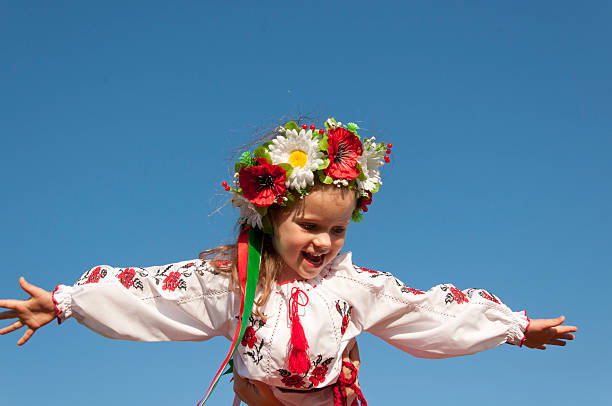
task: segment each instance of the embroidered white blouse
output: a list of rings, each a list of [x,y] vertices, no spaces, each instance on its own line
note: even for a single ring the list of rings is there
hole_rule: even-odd
[[[236,371],[242,376],[262,381],[275,387],[274,394],[285,404],[332,405],[331,385],[335,383],[341,371],[342,354],[351,339],[366,330],[403,351],[421,358],[444,358],[475,353],[506,343],[521,345],[529,321],[525,312],[513,312],[495,296],[484,290],[472,289],[461,291],[449,284],[438,285],[425,292],[410,288],[389,273],[374,271],[354,266],[350,253],[339,254],[315,279],[275,284],[275,290],[262,310],[265,319],[252,315],[244,337],[234,354]],[[140,341],[203,341],[216,336],[224,336],[231,340],[238,322],[241,294],[231,289],[228,275],[215,270],[208,262],[200,259],[146,268],[115,268],[104,265],[91,268],[73,286],[59,285],[53,293],[60,323],[73,316],[82,324],[106,337]],[[308,342],[311,367],[306,374],[292,374],[287,369],[288,347],[291,331],[289,312],[290,297],[294,288],[299,288],[299,315]]]

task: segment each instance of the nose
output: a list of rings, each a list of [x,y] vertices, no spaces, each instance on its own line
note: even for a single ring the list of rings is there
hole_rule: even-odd
[[[328,252],[331,247],[331,239],[328,233],[318,233],[313,240],[313,244],[318,251]]]

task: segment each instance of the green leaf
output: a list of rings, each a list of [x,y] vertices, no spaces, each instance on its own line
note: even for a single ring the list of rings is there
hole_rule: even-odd
[[[234,166],[235,172],[238,173],[239,173],[242,168],[243,168],[244,164],[241,162],[236,162]]]
[[[327,130],[329,130],[331,127],[328,122],[329,121],[330,121],[335,124],[337,124],[337,120],[336,122],[335,118],[332,117],[327,120],[326,120],[324,124]]]
[[[356,165],[356,167],[359,171],[359,177],[358,175],[359,180],[364,181],[367,179],[361,166],[358,162]]]
[[[289,190],[287,190],[285,198],[286,196],[288,200],[287,199],[286,203],[290,204],[294,202],[296,198],[294,197],[293,193],[289,192]]]
[[[374,190],[371,191],[372,194],[373,192],[373,194],[378,192],[380,186],[377,182],[374,189]]]
[[[363,221],[363,212],[359,208],[355,210],[354,210],[352,214],[352,221],[356,222],[357,223]]]
[[[326,169],[329,165],[330,162],[329,158],[326,158],[323,160],[323,164],[322,164],[316,169],[321,170]]]
[[[281,163],[277,165],[279,166],[285,170],[286,174],[286,179],[290,179],[289,178],[293,170],[294,169],[292,165],[288,163]]]
[[[347,124],[348,129],[353,132],[356,132],[357,129],[361,129],[360,128],[356,123],[354,123],[351,122]]]
[[[327,152],[329,151],[329,147],[328,136],[323,136],[318,145],[320,150]]]
[[[297,124],[295,122],[291,121],[284,125],[284,128],[287,130],[298,130],[299,128]]]
[[[273,234],[273,228],[270,220],[270,216],[263,216],[262,220],[263,232],[267,234]]]
[[[316,173],[318,177],[320,182],[323,183],[324,180],[326,175],[324,173],[322,170],[317,170]]]
[[[253,205],[255,209],[262,217],[266,216],[268,207],[261,207],[254,205]]]
[[[261,146],[257,148],[256,148],[254,152],[254,157],[257,158],[265,158],[270,164],[272,161],[272,160],[267,149],[265,147]]]

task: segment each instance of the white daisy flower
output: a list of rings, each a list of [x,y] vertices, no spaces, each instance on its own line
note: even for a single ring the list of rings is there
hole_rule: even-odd
[[[358,186],[361,191],[369,191],[371,192],[376,189],[376,185],[382,185],[380,174],[378,169],[383,163],[383,157],[377,149],[378,145],[370,139],[365,139],[363,142],[363,150],[362,155],[358,157],[358,161],[366,178],[364,181],[357,179]]]
[[[319,140],[312,137],[312,130],[306,130],[302,129],[299,133],[294,129],[286,131],[284,136],[282,135],[275,138],[269,146],[269,153],[273,164],[288,163],[293,167],[292,174],[287,178],[286,186],[295,189],[303,189],[314,184],[314,172],[323,162],[323,155],[319,148],[318,144]]]
[[[234,193],[234,197],[232,199],[232,203],[234,207],[238,207],[240,211],[240,219],[241,223],[245,223],[255,228],[263,229],[262,220],[262,216],[256,211],[255,207],[252,203],[242,196],[238,194]]]

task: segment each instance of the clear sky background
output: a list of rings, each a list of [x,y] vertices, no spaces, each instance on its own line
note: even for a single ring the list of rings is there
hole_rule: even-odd
[[[256,129],[276,126],[283,117],[310,114],[318,127],[331,114],[342,122],[357,121],[363,134],[393,143],[392,164],[383,167],[384,183],[363,223],[351,225],[347,245],[358,265],[391,272],[410,286],[423,289],[445,282],[491,290],[515,310],[526,309],[532,318],[566,315],[569,323],[580,325],[579,339],[567,347],[540,351],[504,346],[476,355],[448,360],[422,360],[406,355],[367,333],[359,338],[363,367],[360,379],[369,404],[492,405],[609,404],[610,364],[610,289],[612,265],[612,50],[611,2],[525,1],[422,2],[322,1],[141,2],[1,1],[0,6],[1,267],[0,298],[26,297],[17,284],[20,275],[49,290],[59,283],[72,284],[86,269],[97,264],[148,266],[194,258],[203,250],[231,240],[236,213],[229,207],[209,217],[226,197],[219,182],[230,179],[232,150],[250,140]],[[205,343],[136,343],[107,340],[72,321],[40,330],[24,348],[16,347],[17,334],[0,337],[0,405],[196,405],[230,344],[221,337]],[[226,378],[210,403],[228,406],[234,395]]]

